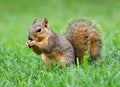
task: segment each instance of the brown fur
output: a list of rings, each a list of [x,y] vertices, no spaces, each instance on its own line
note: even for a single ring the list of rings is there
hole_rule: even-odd
[[[42,53],[42,57],[44,62],[46,65],[50,63],[54,64],[52,63],[57,62],[62,62],[60,63],[65,62],[65,59],[66,55],[64,54],[59,54],[58,52],[54,51],[50,54]]]
[[[87,20],[83,19],[79,19],[77,20],[76,20],[72,22],[70,22],[68,27],[67,28],[66,37],[71,43],[75,51],[75,55],[77,59],[77,56],[80,62],[81,63],[83,59],[83,57],[88,49],[90,52],[90,56],[93,60],[97,60],[96,59],[100,54],[101,42],[101,38],[97,29],[99,28],[91,22]]]
[[[58,35],[52,31],[49,27],[48,22],[49,21],[45,18],[43,22],[39,22],[35,19],[32,26],[30,27],[29,34],[29,38],[27,38],[31,41],[27,42],[27,46],[31,48],[32,48],[32,49],[35,53],[39,55],[42,54],[42,58],[43,62],[47,65],[49,63],[53,64],[53,63],[57,62],[62,63],[59,65],[64,66],[68,66],[72,64],[74,64],[75,60],[74,55],[74,50],[72,46],[66,38],[60,35]],[[41,29],[40,32],[36,32],[40,29]]]
[[[63,36],[57,34],[53,32],[50,28],[48,24],[48,20],[46,18],[42,21],[44,22],[38,22],[37,19],[35,19],[32,26],[30,27],[28,39],[31,41],[27,42],[27,46],[31,48],[35,53],[39,55],[42,54],[42,58],[43,62],[47,65],[49,63],[54,64],[52,63],[58,62],[63,63],[60,65],[65,66],[69,66],[76,63],[77,58],[77,56],[80,62],[81,63],[86,52],[88,49],[90,52],[90,56],[94,61],[99,56],[100,52],[101,43],[101,39],[98,30],[97,32],[97,27],[92,24],[93,23],[86,21],[88,20],[77,20],[69,23],[68,28],[67,26],[66,38]]]

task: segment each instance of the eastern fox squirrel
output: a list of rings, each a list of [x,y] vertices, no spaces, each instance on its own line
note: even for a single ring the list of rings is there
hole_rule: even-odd
[[[45,64],[59,62],[63,64],[65,66],[69,66],[77,63],[77,57],[79,61],[81,63],[83,60],[83,56],[84,56],[86,51],[89,50],[91,59],[96,60],[97,58],[100,54],[101,42],[101,38],[99,32],[97,31],[98,27],[91,22],[85,19],[79,19],[71,21],[68,25],[67,30],[64,36],[57,34],[51,30],[49,26],[48,21],[45,17],[44,20],[41,22],[40,22],[36,19],[34,19],[34,21],[32,25],[29,30],[29,34],[28,39],[30,40],[26,43],[27,47],[32,48],[33,51],[38,55],[42,54],[42,60],[43,60]]]

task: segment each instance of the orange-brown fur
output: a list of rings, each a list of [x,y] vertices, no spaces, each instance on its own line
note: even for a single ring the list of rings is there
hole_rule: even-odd
[[[47,65],[50,63],[52,64],[56,62],[61,62],[62,63],[63,62],[64,64],[66,55],[65,54],[58,51],[58,49],[54,49],[53,52],[49,53],[51,54],[44,52],[43,53],[41,48],[45,48],[45,47],[47,44],[48,43],[47,40],[44,40],[44,43],[43,41],[41,42],[33,41],[32,44],[34,44],[32,47],[32,50],[38,55],[40,55],[42,52],[42,59],[46,66]],[[61,66],[65,66],[63,63]],[[32,43],[29,43],[30,46],[31,44]],[[46,44],[46,45],[45,46],[45,44]]]
[[[90,52],[90,56],[93,60],[97,60],[95,59],[100,55],[101,43],[101,38],[99,32],[97,31],[98,27],[92,23],[84,19],[79,19],[81,20],[77,20],[72,23],[70,21],[69,27],[68,25],[68,29],[66,33],[66,38],[70,41],[73,46],[73,47],[75,50],[75,55],[77,59],[77,56],[81,64],[82,60],[83,62],[83,57],[88,49]]]
[[[41,23],[39,22],[35,19],[35,21],[34,21],[32,26],[31,26],[29,31],[29,35],[28,39],[31,41],[27,42],[27,46],[31,48],[32,48],[33,51],[38,55],[42,54],[42,58],[43,62],[47,65],[48,63],[52,63],[50,64],[57,62],[59,62],[61,66],[68,66],[72,64],[74,64],[74,51],[71,44],[68,41],[65,37],[55,34],[57,33],[51,32],[53,31],[49,28],[47,19],[43,19],[45,20]],[[69,50],[66,49],[70,48],[70,51],[69,53]],[[38,33],[37,31],[40,29],[40,30]],[[70,47],[66,47],[66,45],[68,46]],[[68,54],[70,53],[70,55]]]
[[[55,51],[54,51],[50,54],[42,53],[42,58],[44,62],[46,65],[50,63],[58,62],[62,62],[60,63],[65,62],[65,56],[67,55],[63,54],[60,54]]]
[[[31,26],[29,31],[29,35],[28,39],[31,41],[27,42],[27,46],[31,48],[35,53],[39,55],[42,54],[42,59],[45,64],[52,63],[50,64],[57,62],[63,63],[62,66],[69,66],[76,63],[76,61],[78,57],[80,64],[83,60],[83,57],[86,53],[87,50],[89,50],[91,59],[96,60],[97,58],[100,54],[101,42],[101,38],[99,32],[97,31],[98,27],[94,25],[90,22],[84,19],[80,19],[70,22],[67,28],[66,37],[59,35],[53,32],[50,28],[48,24],[48,20],[45,18],[43,22],[39,22],[35,19],[32,26]]]

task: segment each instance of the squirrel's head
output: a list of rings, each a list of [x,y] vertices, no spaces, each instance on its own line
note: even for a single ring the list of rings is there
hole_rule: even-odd
[[[50,29],[48,25],[48,21],[45,17],[44,20],[41,22],[40,22],[35,18],[33,23],[29,30],[29,34],[28,39],[32,41],[34,40],[37,41],[41,41],[48,37],[50,33]]]

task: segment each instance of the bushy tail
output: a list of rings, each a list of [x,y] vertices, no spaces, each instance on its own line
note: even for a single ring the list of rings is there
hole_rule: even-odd
[[[98,27],[90,21],[89,21],[86,19],[78,19],[76,20],[77,19],[73,20],[68,23],[67,30],[65,36],[66,34],[66,37],[72,45],[75,51],[75,55],[77,59],[78,58],[81,63],[83,59],[83,57],[88,49],[89,53],[90,51],[90,57],[94,60],[99,56],[100,56],[101,40],[100,33]]]

